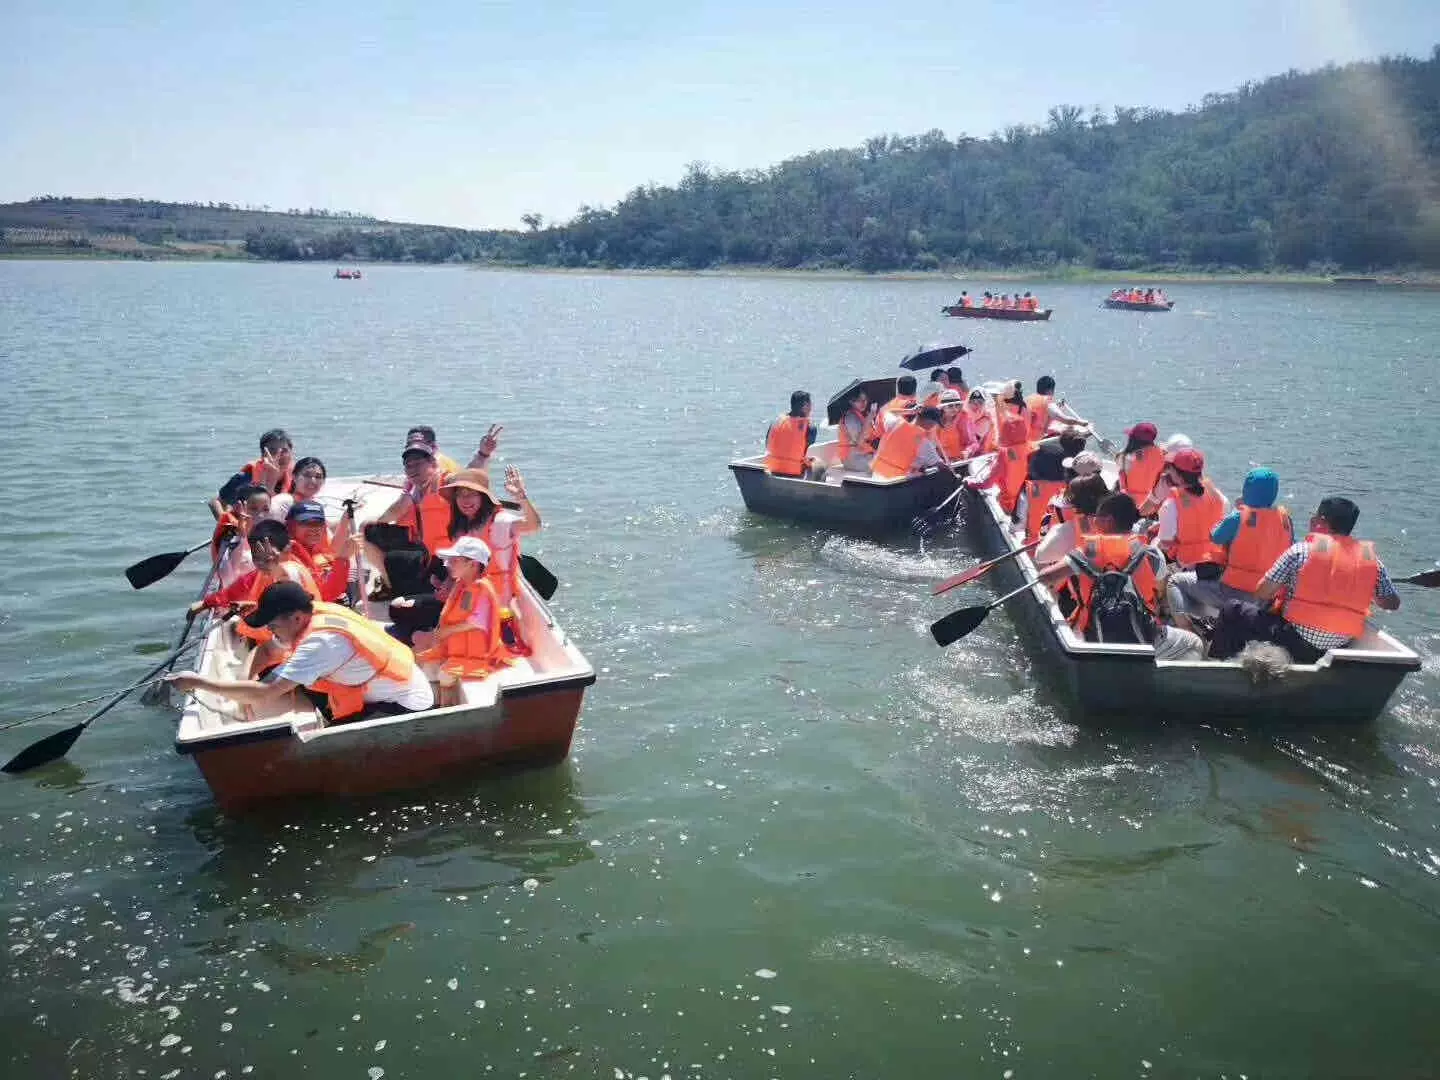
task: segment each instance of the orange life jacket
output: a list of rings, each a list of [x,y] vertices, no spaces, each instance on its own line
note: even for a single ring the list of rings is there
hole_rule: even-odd
[[[969,440],[969,431],[962,412],[944,421],[936,432],[937,441],[948,459],[953,462],[963,459]]]
[[[212,537],[210,548],[212,563],[218,561],[221,551],[221,547],[228,535],[243,540],[245,536],[245,530],[237,516],[231,511],[226,510],[222,513],[216,524]]]
[[[1150,495],[1164,468],[1164,451],[1153,443],[1125,455],[1120,470],[1119,487],[1122,492],[1129,495],[1139,508]]]
[[[1028,441],[1000,446],[996,462],[994,480],[999,490],[998,499],[1003,510],[1008,514],[1013,514],[1017,507],[1019,495],[1026,483],[1029,461],[1036,445]]]
[[[1081,533],[1078,548],[1096,570],[1123,570],[1146,544],[1138,537],[1126,535]],[[1076,630],[1083,634],[1089,629],[1091,613],[1090,609],[1095,583],[1088,574],[1074,574],[1071,579],[1078,588],[1078,605],[1069,619]],[[1153,616],[1158,610],[1159,600],[1159,585],[1149,558],[1141,560],[1133,576],[1136,591]]]
[[[284,472],[273,488],[266,487],[273,494],[289,493],[293,491],[293,465],[291,470]],[[250,478],[251,483],[261,486],[258,481],[264,462],[261,458],[243,465],[239,472]]]
[[[349,581],[350,559],[335,555],[327,540],[319,549],[313,552],[308,549],[295,534],[292,526],[291,533],[292,542],[289,552],[310,571],[319,588],[321,600],[335,601],[345,594]]]
[[[1032,480],[1027,482],[1027,509],[1025,527],[1025,538],[1027,543],[1039,538],[1042,533],[1042,524],[1050,509],[1050,500],[1067,488],[1063,481]]]
[[[1252,508],[1237,504],[1240,515],[1239,527],[1227,550],[1226,567],[1221,579],[1224,584],[1248,593],[1256,592],[1265,575],[1277,558],[1294,542],[1290,514],[1285,508]]]
[[[898,415],[902,420],[906,413],[916,405],[916,398],[912,395],[901,396],[897,395],[884,404],[875,415],[869,437],[870,440],[877,448],[887,429],[884,421],[888,415]]]
[[[417,505],[413,497],[408,498],[405,508],[397,522],[408,529],[413,542],[423,544],[431,556],[449,544],[448,532],[452,510],[450,502],[437,489],[426,494]]]
[[[767,439],[766,470],[775,475],[797,477],[804,476],[809,424],[808,418],[785,415],[778,418],[771,426]]]
[[[346,638],[358,657],[376,670],[372,678],[384,678],[401,683],[408,682],[414,673],[414,657],[409,648],[385,632],[381,625],[344,607],[324,602],[316,602],[310,622],[295,644],[297,648],[310,634],[321,631],[337,633]],[[364,691],[369,682],[354,686],[334,682],[326,677],[310,685],[312,689],[327,694],[333,716],[337,720],[359,713],[364,707]]]
[[[1044,395],[1036,393],[1028,397],[1026,403],[1029,414],[1029,438],[1034,441],[1043,438],[1049,426],[1050,418],[1050,406],[1053,399],[1050,395]]]
[[[1219,564],[1224,562],[1224,550],[1210,539],[1211,532],[1223,517],[1225,512],[1223,499],[1208,478],[1202,478],[1203,494],[1196,495],[1183,488],[1173,489],[1167,498],[1177,504],[1177,526],[1175,538],[1168,546],[1167,553],[1174,562],[1188,568],[1207,562]]]
[[[890,429],[881,439],[872,467],[872,475],[881,478],[903,477],[909,475],[916,462],[921,448],[928,437],[926,431],[917,424],[909,421],[902,421]]]
[[[500,602],[492,585],[483,577],[469,584],[455,588],[445,602],[438,623],[440,628],[466,623],[482,603],[489,605],[484,628],[474,626],[452,635],[416,656],[423,661],[440,661],[443,671],[461,677],[482,677],[509,663],[500,635]]]
[[[1353,537],[1311,533],[1304,539],[1309,549],[1304,565],[1300,569],[1293,592],[1282,611],[1286,621],[1311,630],[1357,638],[1364,634],[1379,574],[1379,563],[1372,543],[1357,541]]]

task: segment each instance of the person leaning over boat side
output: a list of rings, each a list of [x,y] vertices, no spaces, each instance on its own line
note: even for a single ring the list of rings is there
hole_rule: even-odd
[[[812,405],[809,392],[797,390],[790,395],[790,411],[772,421],[767,429],[765,467],[772,475],[796,478],[806,477],[815,464],[808,452],[816,438],[816,427],[810,420]]]
[[[492,558],[490,548],[477,536],[461,536],[441,552],[452,585],[434,631],[418,631],[415,635],[416,658],[420,663],[438,663],[439,707],[459,705],[461,680],[482,678],[510,663],[510,655],[503,645],[500,628],[502,605],[485,573]]]
[[[1360,509],[1348,498],[1333,496],[1323,499],[1309,522],[1310,531],[1304,540],[1288,548],[1267,571],[1255,594],[1260,605],[1268,604],[1288,589],[1279,620],[1268,639],[1284,647],[1298,664],[1316,663],[1328,650],[1343,648],[1364,635],[1372,603],[1386,611],[1398,610],[1401,601],[1383,563],[1377,558],[1373,543],[1354,539],[1352,534]]]
[[[858,387],[850,396],[846,410],[837,426],[838,452],[841,468],[848,471],[868,473],[871,465],[871,456],[868,450],[867,434],[873,421],[871,414],[869,398],[863,387]]]
[[[1219,577],[1207,576],[1203,579],[1194,569],[1172,573],[1169,584],[1171,608],[1180,626],[1196,615],[1213,616],[1229,600],[1252,600],[1265,574],[1281,554],[1294,543],[1293,524],[1288,510],[1274,505],[1279,493],[1279,478],[1272,469],[1254,468],[1245,476],[1241,500],[1212,530],[1210,539],[1224,550],[1224,571]]]
[[[274,495],[291,490],[294,460],[293,443],[286,431],[276,428],[262,434],[259,441],[260,457],[246,464],[221,487],[216,497],[210,500],[208,505],[217,520],[223,515],[225,508],[233,502],[240,487],[251,484],[262,487]]]
[[[273,674],[273,681],[214,679],[191,672],[175,673],[166,679],[182,691],[205,690],[252,707],[272,703],[302,686],[326,694],[333,720],[360,719],[367,711],[381,715],[428,710],[434,704],[431,685],[408,647],[386,634],[378,624],[346,608],[314,600],[298,583],[286,581],[270,585],[260,596],[257,607],[243,620],[251,629],[265,629],[291,654]]]
[[[1105,639],[1093,610],[1098,579],[1109,572],[1128,572],[1144,610],[1135,613],[1134,633],[1116,633],[1116,627],[1110,627],[1111,644],[1149,644],[1154,648],[1156,660],[1201,660],[1204,655],[1204,643],[1196,634],[1164,623],[1166,610],[1165,589],[1166,561],[1161,553],[1130,532],[1140,517],[1132,499],[1123,493],[1107,496],[1100,504],[1093,519],[1093,530],[1082,533],[1077,544],[1062,560],[1040,567],[1040,581],[1055,587],[1073,576],[1079,581],[1079,603],[1070,621],[1088,641]]]
[[[1204,474],[1205,457],[1195,448],[1183,448],[1166,457],[1166,473],[1172,488],[1159,510],[1157,543],[1168,559],[1182,569],[1192,569],[1201,564],[1219,565],[1223,560],[1223,551],[1211,538],[1212,531],[1231,509],[1228,500]]]
[[[901,421],[885,433],[877,450],[872,468],[872,475],[878,478],[895,478],[920,474],[930,468],[947,466],[947,462],[936,440],[938,428],[943,421],[941,410],[933,408],[921,408],[913,421]]]
[[[349,557],[354,547],[352,509],[347,505],[332,535],[327,523],[324,507],[318,501],[307,500],[294,503],[288,512],[286,526],[292,541],[290,553],[309,570],[319,589],[319,599],[334,603],[347,594],[352,563]]]

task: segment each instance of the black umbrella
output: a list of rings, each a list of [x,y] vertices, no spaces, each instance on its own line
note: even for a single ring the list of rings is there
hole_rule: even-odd
[[[832,425],[838,424],[849,407],[850,399],[857,389],[864,389],[870,402],[876,405],[882,405],[895,396],[896,376],[852,380],[849,384],[830,399],[827,405],[827,421]]]
[[[933,344],[924,347],[902,360],[899,367],[913,371],[918,371],[938,367],[943,367],[974,351],[970,348],[959,344],[949,345]]]

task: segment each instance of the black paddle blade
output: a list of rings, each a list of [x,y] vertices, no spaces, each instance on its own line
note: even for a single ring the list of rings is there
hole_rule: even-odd
[[[558,588],[559,582],[557,577],[537,559],[531,555],[521,554],[519,562],[520,569],[525,579],[546,602],[552,598]]]
[[[945,647],[966,636],[980,625],[989,613],[990,608],[987,604],[960,609],[942,618],[931,625],[932,636],[940,647]]]
[[[9,774],[22,773],[64,757],[86,727],[86,723],[81,723],[52,734],[32,744],[5,764],[0,770]]]
[[[1423,572],[1399,580],[1402,583],[1429,588],[1440,586],[1440,568]]]
[[[172,552],[152,556],[127,568],[124,573],[134,589],[142,589],[166,577],[183,562],[190,552]]]

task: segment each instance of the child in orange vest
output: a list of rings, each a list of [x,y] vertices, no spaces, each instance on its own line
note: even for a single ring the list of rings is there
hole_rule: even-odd
[[[435,631],[415,633],[416,657],[423,662],[439,663],[437,706],[446,707],[460,704],[460,681],[483,678],[509,663],[509,656],[500,636],[501,609],[494,588],[484,575],[491,558],[490,547],[477,537],[464,536],[436,554],[444,560],[452,586]]]

